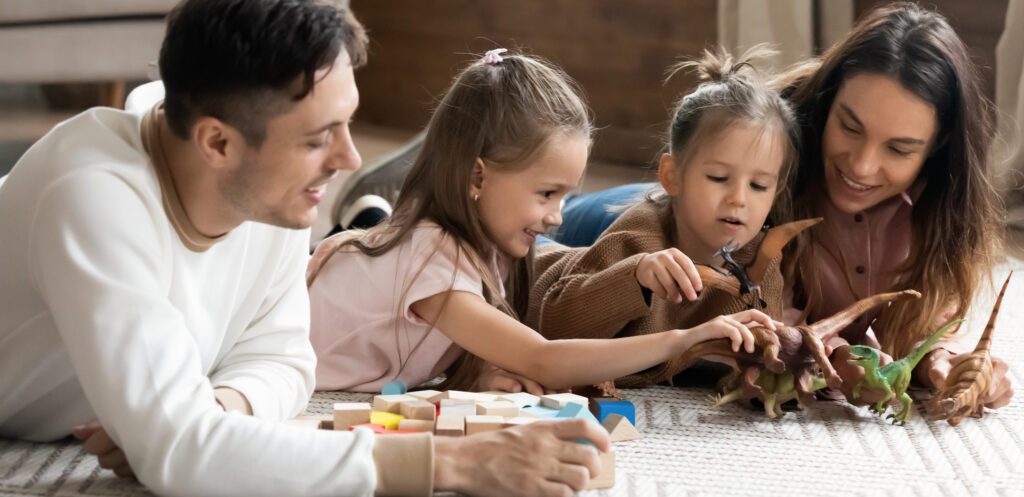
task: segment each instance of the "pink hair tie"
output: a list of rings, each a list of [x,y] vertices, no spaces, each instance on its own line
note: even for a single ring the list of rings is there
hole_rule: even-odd
[[[500,54],[508,51],[504,48],[498,48],[486,52],[484,56],[482,57],[481,62],[485,64],[492,65],[499,65],[503,60]]]

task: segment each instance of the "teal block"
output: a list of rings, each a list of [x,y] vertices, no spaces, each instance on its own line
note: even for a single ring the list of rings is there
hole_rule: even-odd
[[[597,420],[591,412],[582,405],[575,403],[568,403],[557,413],[556,418],[567,419],[574,419],[578,418],[587,419],[599,424]],[[589,441],[582,439],[576,441],[581,444],[592,445]]]
[[[400,380],[396,380],[385,385],[382,390],[382,395],[399,395],[407,393],[408,389],[405,383]]]
[[[528,415],[532,415],[541,417],[546,418],[553,418],[557,416],[559,412],[558,410],[545,407],[541,406],[532,406],[528,407],[520,408],[520,412]]]

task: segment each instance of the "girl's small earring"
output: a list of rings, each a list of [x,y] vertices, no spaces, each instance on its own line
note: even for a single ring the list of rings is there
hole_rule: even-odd
[[[474,202],[477,202],[479,199],[479,194],[475,194],[473,198]]]

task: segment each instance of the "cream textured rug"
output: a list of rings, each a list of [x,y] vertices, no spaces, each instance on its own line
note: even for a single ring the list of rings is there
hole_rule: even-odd
[[[916,410],[905,427],[893,426],[866,411],[838,403],[820,402],[801,412],[790,412],[777,421],[734,405],[714,410],[705,407],[704,399],[712,390],[701,387],[657,387],[623,392],[636,405],[638,427],[645,437],[639,441],[616,443],[616,487],[607,490],[583,492],[583,496],[669,497],[707,495],[842,495],[1001,496],[1024,495],[1024,272],[1024,264],[1014,260],[1015,277],[1006,296],[993,345],[997,355],[1008,361],[1017,394],[1011,404],[980,419],[966,419],[957,427],[925,420],[920,402],[915,403]],[[76,443],[35,444],[0,439],[0,495],[78,495],[123,496],[150,495],[137,482],[117,478],[109,471],[101,471]],[[312,413],[328,413],[334,401],[370,399],[368,395],[332,392],[317,393],[307,409]],[[970,318],[971,328],[984,326],[993,298],[981,297]],[[1010,264],[995,272],[1000,286]]]

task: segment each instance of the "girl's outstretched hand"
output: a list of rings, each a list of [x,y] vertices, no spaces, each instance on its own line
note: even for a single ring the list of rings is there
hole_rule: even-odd
[[[937,349],[926,355],[919,367],[924,367],[930,386],[938,391],[938,395],[943,395],[949,387],[956,385],[962,376],[973,375],[973,370],[978,370],[981,374],[977,375],[975,381],[987,383],[987,388],[977,398],[977,410],[982,406],[991,409],[997,409],[1008,404],[1013,396],[1012,382],[1008,376],[1008,366],[1006,362],[988,354],[987,359],[992,363],[988,365],[977,365],[978,359],[971,352],[954,355],[942,349]]]
[[[688,300],[693,301],[697,299],[697,292],[703,289],[699,274],[692,260],[677,248],[671,248],[645,255],[638,264],[636,270],[636,277],[639,284],[653,292],[657,296],[670,302],[681,303],[684,295]]]
[[[755,351],[754,337],[749,328],[759,326],[775,331],[777,329],[776,322],[763,312],[752,309],[729,315],[722,315],[695,327],[684,331],[687,338],[691,339],[691,345],[708,340],[720,338],[727,338],[731,340],[733,352],[738,352],[742,346],[744,352],[751,353]]]

